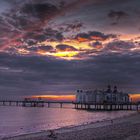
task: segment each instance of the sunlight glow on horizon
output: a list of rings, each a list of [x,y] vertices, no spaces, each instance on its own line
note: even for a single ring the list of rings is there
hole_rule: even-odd
[[[62,101],[67,101],[65,100],[70,101],[74,101],[75,99],[75,95],[37,95],[35,96],[31,96],[31,98],[40,98],[48,100],[53,100],[57,101],[61,100]]]
[[[58,100],[65,101],[75,101],[76,97],[75,95],[34,95],[36,96],[31,96],[31,98],[40,98],[48,100],[60,101]],[[133,102],[140,101],[140,94],[129,94],[131,99],[132,99]]]
[[[131,97],[133,103],[134,102],[140,101],[140,94],[130,94],[130,99]]]

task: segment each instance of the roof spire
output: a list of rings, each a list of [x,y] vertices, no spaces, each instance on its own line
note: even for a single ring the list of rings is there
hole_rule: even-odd
[[[113,93],[117,93],[117,86],[114,86],[114,90]]]
[[[111,93],[111,86],[109,84],[107,87],[107,92],[110,93]]]

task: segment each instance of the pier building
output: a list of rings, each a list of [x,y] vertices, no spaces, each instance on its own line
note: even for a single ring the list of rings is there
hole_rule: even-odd
[[[121,104],[125,104],[130,102],[129,94],[119,91],[118,92],[117,86],[114,86],[113,90],[112,90],[110,85],[109,84],[106,90],[92,90],[94,91],[85,90],[87,91],[83,90],[77,90],[76,97],[76,102],[79,103],[83,103],[96,104],[94,103],[101,104],[106,103]]]

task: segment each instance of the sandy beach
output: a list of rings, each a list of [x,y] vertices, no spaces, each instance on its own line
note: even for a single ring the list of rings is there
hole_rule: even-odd
[[[134,113],[128,116],[126,116],[112,120],[104,120],[99,122],[93,123],[88,124],[79,126],[72,126],[54,130],[50,133],[50,131],[43,131],[38,133],[30,134],[23,135],[9,138],[4,138],[1,140],[140,140],[140,112],[136,112],[138,113]]]

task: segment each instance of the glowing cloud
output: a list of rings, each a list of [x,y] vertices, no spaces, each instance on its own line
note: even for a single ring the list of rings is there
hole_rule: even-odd
[[[60,101],[74,101],[76,97],[74,96],[76,95],[40,95],[36,96],[30,96],[33,98],[41,98],[47,100]]]

